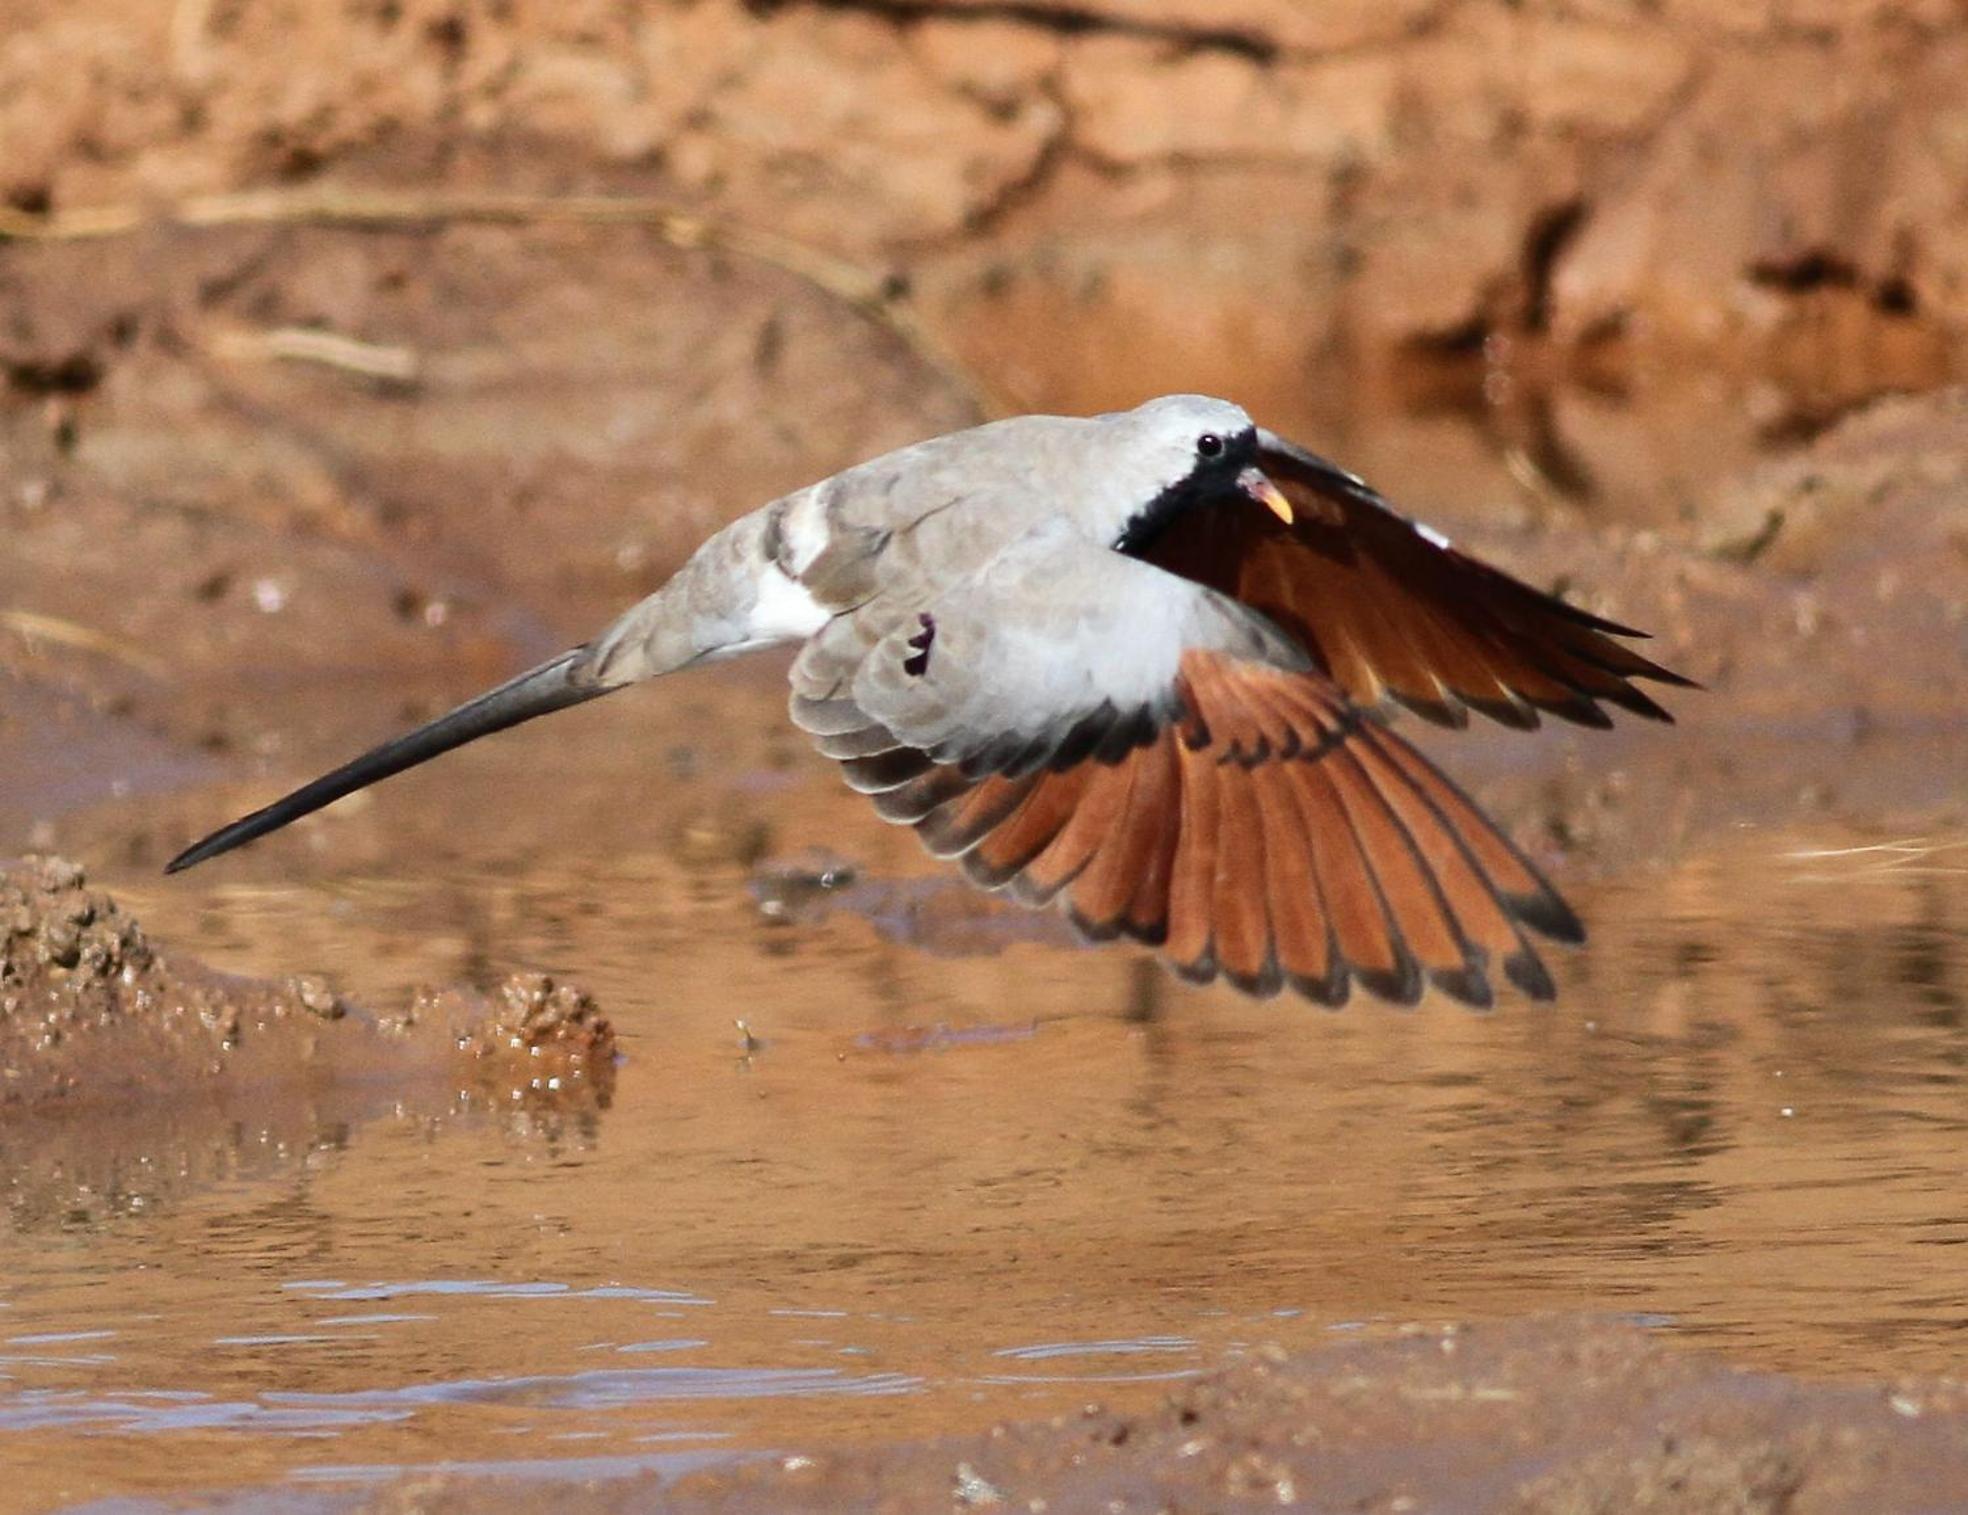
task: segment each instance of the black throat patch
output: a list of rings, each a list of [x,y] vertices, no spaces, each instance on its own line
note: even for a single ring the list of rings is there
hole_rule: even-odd
[[[1236,490],[1236,478],[1256,458],[1256,434],[1254,430],[1232,437],[1222,456],[1200,460],[1187,476],[1164,489],[1130,518],[1113,544],[1114,550],[1128,556],[1140,556],[1174,520],[1187,511],[1229,498]]]

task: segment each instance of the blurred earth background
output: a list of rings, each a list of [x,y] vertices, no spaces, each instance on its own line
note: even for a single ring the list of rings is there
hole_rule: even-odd
[[[1968,1509],[1961,1350],[1968,1328],[1968,390],[1968,103],[1968,5],[1959,0],[784,0],[0,0],[0,859],[0,958],[0,1507],[907,1509],[1839,1510]],[[1680,726],[1426,738],[1550,869],[1593,926],[1552,1007],[1312,1010],[1195,989],[966,888],[851,796],[783,721],[783,659],[711,670],[505,735],[168,884],[157,869],[186,840],[602,625],[733,515],[880,450],[1007,411],[1112,409],[1169,389],[1224,393],[1523,576],[1657,634],[1656,655],[1709,687],[1673,701]]]

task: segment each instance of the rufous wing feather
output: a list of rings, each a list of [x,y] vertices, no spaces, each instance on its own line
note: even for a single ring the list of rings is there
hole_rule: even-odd
[[[972,880],[1036,905],[1058,899],[1081,932],[1097,940],[1124,933],[1157,945],[1172,968],[1195,981],[1224,977],[1245,991],[1265,996],[1287,986],[1320,1004],[1342,1004],[1355,984],[1386,1000],[1412,1004],[1428,983],[1466,1004],[1493,1002],[1492,968],[1533,996],[1549,997],[1551,979],[1527,941],[1526,928],[1566,941],[1579,938],[1578,922],[1529,861],[1457,788],[1407,743],[1353,705],[1323,676],[1193,650],[1183,656],[1175,719],[1114,762],[1091,757],[1017,777],[951,778],[894,760],[895,788],[875,796],[886,812],[911,818],[933,852],[959,857]]]
[[[1259,448],[1259,462],[1295,507],[1289,526],[1259,503],[1242,497],[1177,517],[1138,554],[1149,562],[1236,598],[1267,615],[1301,641],[1350,700],[1370,707],[1391,699],[1440,724],[1461,725],[1472,708],[1517,728],[1535,726],[1541,711],[1591,727],[1611,724],[1602,702],[1660,721],[1672,717],[1633,684],[1635,678],[1688,687],[1692,683],[1616,640],[1643,634],[1583,611],[1463,553],[1444,538],[1401,517],[1363,483],[1293,446],[1272,438]]]

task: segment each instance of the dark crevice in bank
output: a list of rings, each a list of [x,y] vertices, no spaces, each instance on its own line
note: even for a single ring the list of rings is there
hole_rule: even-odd
[[[1124,17],[1081,5],[1041,3],[1037,0],[985,0],[975,5],[951,6],[928,0],[749,0],[748,9],[756,15],[768,15],[805,3],[826,9],[856,11],[881,17],[901,27],[929,20],[960,22],[1010,21],[1067,36],[1106,34],[1162,41],[1185,51],[1226,53],[1260,63],[1275,61],[1281,51],[1276,41],[1255,31],[1236,27],[1202,27],[1151,19]]]

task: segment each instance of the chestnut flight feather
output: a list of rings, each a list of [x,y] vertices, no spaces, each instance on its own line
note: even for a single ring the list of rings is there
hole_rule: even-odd
[[[1525,585],[1397,514],[1358,478],[1255,425],[1238,406],[1199,396],[1170,396],[1097,418],[1023,416],[904,447],[769,504],[717,532],[666,584],[598,636],[220,830],[172,860],[173,873],[272,831],[349,793],[495,730],[697,663],[793,642],[791,717],[887,820],[912,826],[933,855],[957,860],[972,881],[1035,906],[1057,901],[1084,935],[1147,942],[1183,977],[1339,1005],[1356,983],[1384,999],[1413,1004],[1428,983],[1469,1005],[1493,1002],[1492,968],[1535,999],[1555,992],[1530,936],[1579,942],[1581,923],[1521,850],[1384,719],[1392,703],[1455,726],[1473,709],[1514,727],[1535,727],[1542,712],[1590,726],[1611,724],[1603,705],[1670,719],[1633,681],[1690,684],[1615,639],[1642,636]]]

